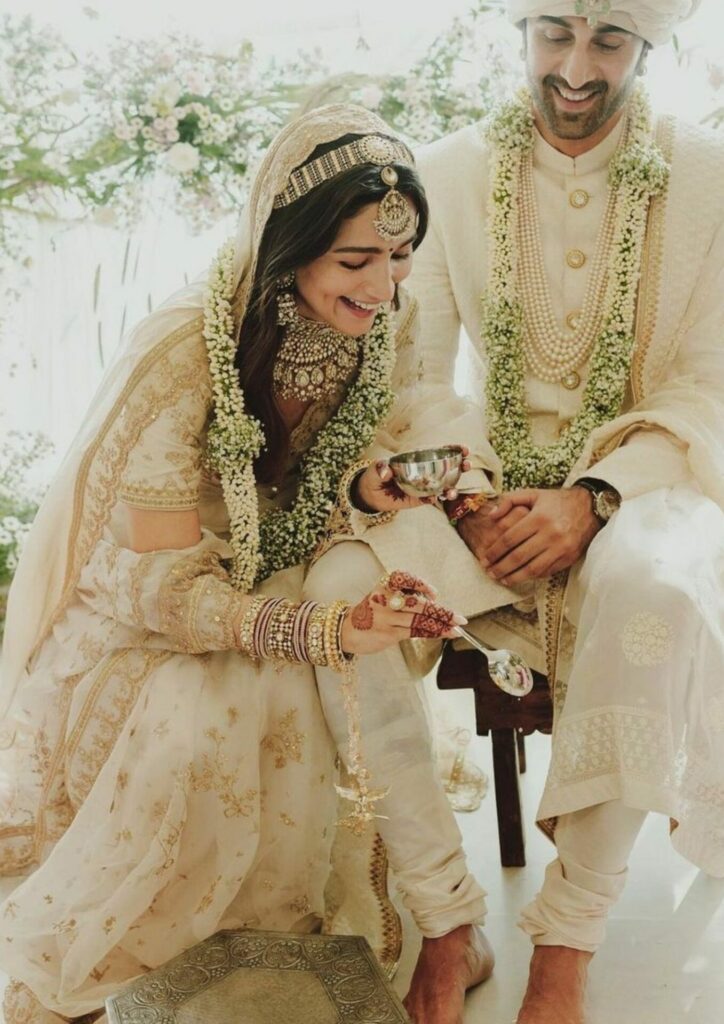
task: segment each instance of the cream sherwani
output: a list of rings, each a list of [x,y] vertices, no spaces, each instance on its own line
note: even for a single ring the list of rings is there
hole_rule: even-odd
[[[633,808],[662,811],[678,823],[672,839],[682,853],[711,873],[724,876],[724,514],[724,146],[710,134],[662,119],[657,136],[673,165],[668,194],[651,209],[636,329],[637,343],[628,396],[620,416],[594,433],[566,483],[586,474],[608,481],[622,493],[623,505],[571,573],[564,607],[568,630],[548,630],[548,669],[555,665],[556,716],[552,762],[538,817],[545,820],[615,799]],[[490,165],[480,125],[473,125],[424,149],[419,160],[432,211],[432,226],[419,254],[412,283],[421,305],[425,362],[441,381],[452,378],[462,324],[485,365],[479,342],[481,302],[487,279],[486,220]],[[533,172],[545,264],[554,314],[562,330],[570,329],[582,305],[606,198],[608,165],[619,141],[620,126],[600,145],[577,159],[568,158],[536,136]],[[535,442],[550,443],[577,412],[588,371],[584,366],[576,391],[527,377],[527,394]],[[516,618],[504,609],[476,622],[478,633],[495,642],[516,645],[535,661],[534,634],[517,624],[513,640],[508,633]],[[539,608],[547,589],[550,624],[562,595],[538,585]],[[560,638],[569,634],[570,650],[560,651]]]

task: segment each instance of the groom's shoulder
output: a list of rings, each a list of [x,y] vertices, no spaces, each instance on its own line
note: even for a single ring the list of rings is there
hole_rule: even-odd
[[[416,160],[425,188],[433,188],[439,185],[448,185],[454,182],[464,188],[467,180],[477,183],[481,181],[481,172],[487,162],[486,151],[482,122],[476,122],[424,146],[416,151]]]

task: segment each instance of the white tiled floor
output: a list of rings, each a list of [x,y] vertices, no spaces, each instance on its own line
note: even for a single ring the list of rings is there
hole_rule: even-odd
[[[668,821],[660,816],[649,816],[634,851],[626,890],[610,920],[607,941],[592,963],[589,1008],[590,1024],[724,1024],[724,882],[704,875],[672,851],[668,839]],[[491,789],[478,812],[458,816],[471,867],[488,892],[488,919],[485,929],[496,951],[497,965],[492,979],[467,996],[465,1024],[510,1024],[514,1022],[525,985],[530,949],[528,938],[514,926],[518,911],[535,893],[554,848],[532,823],[549,755],[550,739],[537,734],[526,739],[528,770],[521,780],[526,823],[526,868],[500,868],[489,738],[475,738],[470,747],[472,759],[491,777]],[[401,994],[405,991],[417,953],[419,937],[407,916],[405,950],[395,986]],[[454,720],[473,722],[472,693],[468,691],[435,697],[451,706]]]
[[[724,1024],[724,881],[706,877],[672,851],[667,839],[668,824],[663,818],[650,816],[634,852],[627,888],[611,919],[607,943],[593,961],[590,994],[590,1024]],[[525,986],[530,948],[527,938],[514,926],[518,911],[535,892],[553,848],[532,824],[548,758],[550,739],[539,735],[527,738],[528,770],[521,780],[527,829],[527,868],[505,869],[500,868],[494,796],[492,788],[478,811],[458,817],[472,869],[487,890],[489,913],[486,929],[496,951],[497,965],[493,978],[468,996],[465,1024],[512,1024]],[[403,958],[394,986],[404,995],[416,957],[420,938],[404,910],[405,938]],[[453,724],[472,723],[472,693],[436,694],[435,699]],[[493,780],[489,739],[474,738],[469,755]]]

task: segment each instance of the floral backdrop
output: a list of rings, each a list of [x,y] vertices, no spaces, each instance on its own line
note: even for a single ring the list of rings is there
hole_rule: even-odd
[[[261,59],[249,41],[223,54],[191,37],[174,35],[143,40],[118,40],[101,52],[79,57],[58,31],[6,14],[0,23],[0,330],[20,286],[23,266],[29,266],[28,229],[44,222],[92,222],[130,228],[141,223],[160,198],[195,231],[204,231],[234,215],[244,201],[251,171],[278,128],[293,115],[319,103],[346,99],[376,110],[413,144],[424,143],[481,118],[518,80],[519,66],[495,29],[501,0],[478,0],[466,17],[455,19],[416,63],[398,73],[372,76],[332,74],[319,53],[299,53],[285,60]],[[49,443],[40,436],[11,430],[0,447],[0,588],[9,582],[24,537],[36,509],[40,486],[30,487],[31,467],[46,455]],[[715,127],[724,123],[724,108],[715,101],[724,80],[724,68],[707,67],[713,100],[707,118]],[[123,284],[134,258],[130,238],[121,257]],[[102,268],[98,264],[92,284],[94,309],[98,302]],[[100,327],[97,344],[101,368],[105,359]],[[684,67],[693,57],[683,49],[676,57]]]

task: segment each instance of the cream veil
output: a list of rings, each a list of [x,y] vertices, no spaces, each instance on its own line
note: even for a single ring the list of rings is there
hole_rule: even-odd
[[[101,535],[115,505],[120,478],[135,440],[153,418],[159,403],[171,402],[175,383],[173,349],[192,332],[200,334],[204,287],[203,279],[178,292],[142,322],[128,336],[103,378],[82,426],[47,493],[28,538],[9,595],[0,685],[0,715],[6,716],[19,683],[34,654],[72,598],[81,571]],[[350,133],[391,135],[389,127],[377,115],[357,106],[337,104],[316,109],[285,127],[270,146],[256,174],[247,206],[242,213],[236,241],[235,264],[238,285],[233,307],[239,324],[243,318],[255,271],[259,245],[276,194],[284,188],[290,174],[317,146]],[[146,379],[162,360],[168,363],[165,394],[149,391]]]

